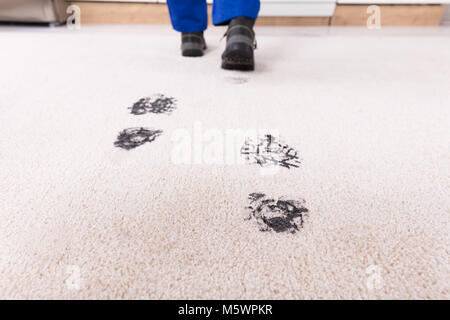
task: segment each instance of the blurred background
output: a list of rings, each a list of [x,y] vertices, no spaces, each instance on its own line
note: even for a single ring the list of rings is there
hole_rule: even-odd
[[[258,25],[315,26],[363,26],[367,24],[369,5],[376,5],[381,14],[383,26],[427,26],[450,25],[450,0],[297,0],[261,0],[262,5]],[[99,1],[83,0],[74,1],[58,0],[0,0],[0,21],[4,23],[18,23],[63,24],[73,10],[68,8],[72,5],[76,5],[81,11],[81,24],[170,24],[169,16],[165,0],[103,0]],[[207,0],[210,4],[212,0]]]

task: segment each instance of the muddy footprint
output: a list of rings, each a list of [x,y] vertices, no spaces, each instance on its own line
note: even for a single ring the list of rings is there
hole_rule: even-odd
[[[137,127],[133,128],[128,128],[121,131],[117,137],[117,139],[114,143],[115,146],[123,149],[130,150],[142,145],[148,142],[152,142],[159,136],[162,134],[162,130],[152,130],[147,128],[141,127]]]
[[[288,169],[293,168],[298,168],[301,163],[297,151],[286,144],[280,141],[274,136],[270,134],[266,134],[261,138],[256,141],[249,139],[247,139],[241,149],[241,154],[249,164],[258,164],[262,167],[266,167],[272,165],[277,165]]]
[[[304,205],[306,200],[289,200],[280,198],[278,199],[268,198],[264,193],[251,193],[248,198],[249,200],[249,205],[247,208],[250,212],[249,216],[245,219],[255,221],[261,231],[274,231],[278,233],[284,232],[287,233],[297,233],[303,226],[305,219],[309,211]]]
[[[147,113],[162,114],[170,114],[176,107],[176,99],[172,97],[168,97],[162,94],[155,94],[148,97],[141,98],[130,107],[127,109],[131,109],[131,114],[138,115],[142,115]]]

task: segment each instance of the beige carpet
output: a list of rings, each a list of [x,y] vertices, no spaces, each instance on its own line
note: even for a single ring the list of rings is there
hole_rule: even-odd
[[[357,29],[259,28],[256,72],[240,73],[219,70],[222,29],[206,33],[210,49],[202,59],[183,59],[179,53],[179,36],[164,27],[85,27],[76,33],[63,29],[0,28],[0,84],[0,298],[213,299],[371,299],[450,299],[449,245],[450,91],[450,29],[384,29],[377,31]],[[236,162],[247,156],[236,153],[229,162],[222,161],[232,150],[246,152],[251,162],[259,161],[254,152],[258,137],[247,141],[247,149],[225,147],[231,130],[264,130],[270,131],[282,140],[272,166]],[[129,108],[141,98],[156,94],[174,98],[171,113],[133,115]],[[139,147],[129,150],[113,146],[120,131],[135,127],[163,131]],[[288,154],[292,156],[289,168],[278,165]],[[246,145],[241,136],[233,147]],[[286,218],[286,202],[290,208],[291,218]],[[277,219],[290,225],[269,224]]]

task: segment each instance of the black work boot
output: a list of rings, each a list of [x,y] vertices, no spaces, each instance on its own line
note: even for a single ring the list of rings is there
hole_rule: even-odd
[[[256,48],[255,35],[253,29],[255,19],[241,16],[235,18],[230,21],[227,32],[225,34],[227,37],[227,43],[226,48],[222,56],[222,69],[243,70],[254,70],[254,49]]]
[[[181,47],[182,55],[185,56],[192,57],[196,57],[203,56],[204,49],[205,51],[206,49],[206,43],[203,34],[203,32],[193,32],[191,33],[182,33],[182,42]]]

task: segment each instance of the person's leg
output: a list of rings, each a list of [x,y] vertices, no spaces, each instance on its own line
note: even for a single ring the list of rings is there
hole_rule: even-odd
[[[222,68],[226,69],[247,70],[254,70],[254,48],[256,47],[255,36],[253,29],[254,24],[259,12],[260,4],[260,0],[215,0],[213,7],[213,23],[216,25],[228,25],[228,29],[226,33],[227,39],[227,43],[226,48],[222,56]]]
[[[184,33],[200,32],[204,31],[207,27],[207,9],[206,0],[167,0],[170,16],[173,28],[177,31]]]
[[[257,19],[260,8],[260,0],[215,0],[213,4],[213,12],[212,10],[213,24],[216,25],[225,25],[229,23],[231,19],[241,16],[248,17],[248,18]]]
[[[203,32],[207,27],[207,9],[206,0],[167,0],[172,25],[175,30],[182,33],[182,43],[181,47],[182,55],[193,57],[202,56],[203,52],[206,48],[206,44],[203,36]]]

